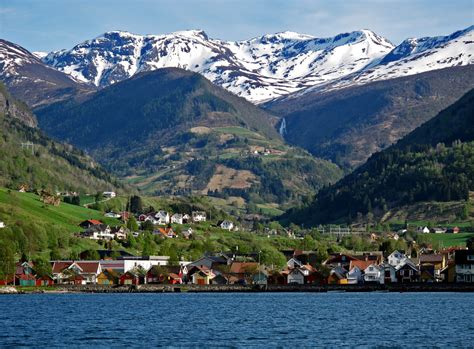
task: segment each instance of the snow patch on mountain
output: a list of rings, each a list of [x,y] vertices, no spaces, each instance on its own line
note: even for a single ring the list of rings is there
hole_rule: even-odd
[[[211,39],[203,30],[186,30],[163,35],[141,35],[120,31],[111,31],[77,45],[71,49],[52,52],[42,58],[45,63],[82,81],[100,87],[105,87],[128,78],[137,73],[167,67],[178,67],[200,73],[216,84],[255,103],[260,103],[296,92],[300,93],[317,88],[338,88],[353,84],[361,84],[377,80],[388,79],[456,65],[473,64],[472,27],[443,37],[408,39],[396,47],[386,39],[367,29],[337,35],[329,38],[320,38],[293,32],[270,34],[242,41],[226,41]]]

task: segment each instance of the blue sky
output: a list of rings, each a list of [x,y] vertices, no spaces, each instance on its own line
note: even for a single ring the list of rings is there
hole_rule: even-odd
[[[32,51],[48,51],[71,47],[80,42],[97,36],[106,31],[119,29],[141,34],[158,34],[187,29],[204,29],[210,37],[228,40],[239,40],[276,32],[288,30],[324,37],[359,29],[370,29],[387,38],[396,44],[408,37],[444,35],[474,24],[474,0],[329,0],[325,1],[313,0],[200,0],[17,0],[0,0],[0,37],[19,44]]]

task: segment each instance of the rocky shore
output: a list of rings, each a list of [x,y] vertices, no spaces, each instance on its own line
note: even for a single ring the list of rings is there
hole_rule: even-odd
[[[18,293],[22,294],[37,293],[155,293],[188,292],[192,293],[205,292],[225,293],[226,292],[474,292],[474,284],[447,284],[414,283],[410,284],[370,285],[259,285],[154,285],[120,286],[98,285],[61,285],[56,287],[45,289],[38,288],[4,287],[0,287],[0,294],[14,294]]]

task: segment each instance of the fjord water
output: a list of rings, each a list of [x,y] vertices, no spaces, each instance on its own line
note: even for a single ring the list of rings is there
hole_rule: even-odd
[[[253,293],[189,294],[58,294],[6,295],[0,297],[0,347],[95,347],[238,347],[384,347],[397,348],[430,347],[461,347],[472,348],[474,344],[474,293]]]

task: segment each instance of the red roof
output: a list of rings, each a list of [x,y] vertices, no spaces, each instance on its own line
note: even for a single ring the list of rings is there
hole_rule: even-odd
[[[366,269],[369,265],[374,264],[375,264],[374,261],[370,260],[367,261],[363,260],[351,260],[349,269],[352,269],[353,267],[357,267],[362,271]]]
[[[59,262],[54,262],[52,269],[53,274],[54,273],[59,273],[68,268],[74,263],[79,266],[83,273],[97,273],[97,272],[99,268],[99,262],[91,261],[79,261],[75,262],[71,261],[57,261]]]
[[[230,271],[232,273],[241,274],[246,272],[251,269],[257,268],[258,267],[258,263],[252,262],[233,262],[231,266]]]
[[[102,224],[102,222],[98,220],[92,219],[93,220],[89,220],[87,221],[94,225],[98,225]]]

